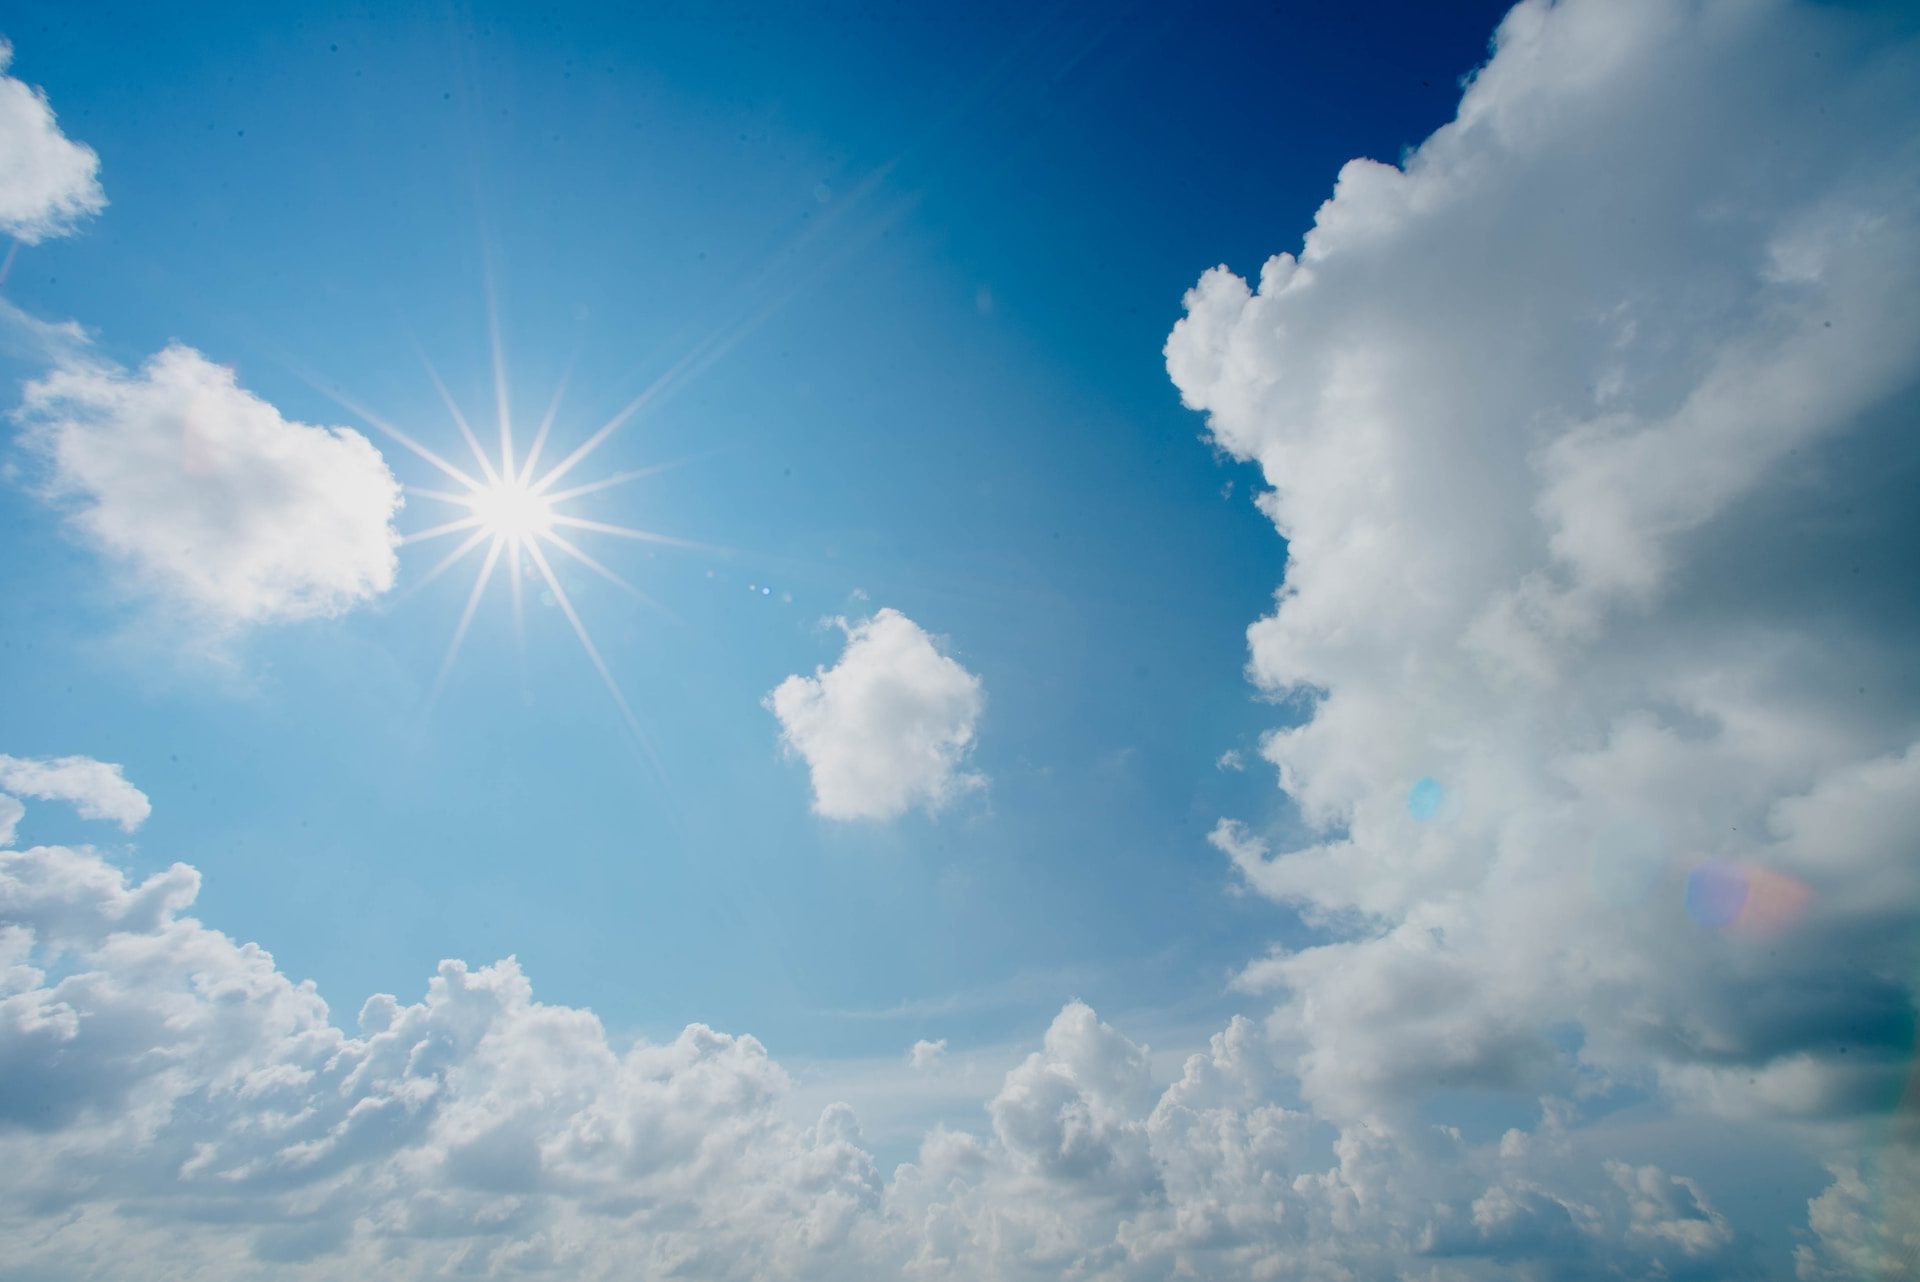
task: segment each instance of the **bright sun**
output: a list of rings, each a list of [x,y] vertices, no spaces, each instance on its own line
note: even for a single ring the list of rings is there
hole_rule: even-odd
[[[416,591],[471,555],[479,555],[480,564],[435,683],[436,694],[445,681],[496,569],[506,573],[517,631],[522,627],[524,587],[532,579],[545,587],[544,600],[560,609],[642,747],[646,738],[554,568],[549,552],[558,553],[652,606],[639,590],[567,537],[588,533],[689,548],[699,546],[655,533],[574,514],[565,509],[573,501],[661,471],[657,466],[618,472],[562,489],[556,485],[644,405],[653,392],[643,393],[558,462],[536,472],[560,402],[557,392],[524,455],[517,452],[508,411],[504,373],[496,340],[495,381],[499,412],[498,451],[485,450],[431,365],[429,372],[473,458],[471,467],[459,467],[390,424],[356,406],[351,406],[380,431],[400,442],[458,484],[457,491],[406,485],[407,493],[466,510],[464,515],[407,534],[400,542],[412,544],[459,534],[466,536],[415,584]]]
[[[481,528],[493,536],[507,541],[524,544],[551,533],[555,520],[552,500],[518,478],[501,478],[473,493],[467,501]]]

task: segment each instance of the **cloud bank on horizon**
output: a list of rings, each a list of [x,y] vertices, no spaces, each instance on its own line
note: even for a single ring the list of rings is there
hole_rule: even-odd
[[[1312,1115],[1271,1102],[1283,1085],[1267,1037],[1238,1018],[1163,1091],[1149,1077],[1145,1049],[1072,1002],[986,1105],[986,1134],[934,1129],[914,1160],[882,1176],[844,1102],[802,1127],[779,1108],[792,1083],[756,1040],[693,1025],[669,1042],[615,1047],[591,1011],[541,1004],[513,958],[480,968],[444,961],[418,1003],[374,995],[344,1034],[311,984],[294,983],[258,945],[238,943],[187,915],[201,879],[183,863],[134,881],[95,849],[55,845],[0,849],[0,1142],[0,1233],[12,1268],[41,1276],[493,1276],[783,1278],[908,1277],[1263,1276],[1284,1265],[1308,1276],[1342,1277],[1414,1254],[1470,1258],[1503,1243],[1530,1252],[1545,1230],[1556,1256],[1635,1273],[1722,1255],[1734,1234],[1695,1182],[1648,1165],[1604,1164],[1570,1211],[1532,1182],[1566,1144],[1557,1134],[1510,1135],[1491,1156],[1453,1139],[1343,1133],[1334,1152]],[[1459,1193],[1492,1182],[1470,1206]]]
[[[845,1104],[795,1126],[778,1109],[788,1080],[758,1041],[694,1026],[669,1042],[614,1046],[591,1011],[541,1004],[516,964],[443,963],[417,1003],[375,995],[345,1034],[314,989],[189,915],[200,877],[183,863],[138,879],[86,845],[0,849],[0,1272],[60,1277],[447,1276],[1016,1279],[1895,1276],[1920,1256],[1920,1139],[1910,1127],[1920,886],[1920,708],[1909,570],[1884,549],[1916,543],[1910,422],[1920,403],[1920,48],[1883,41],[1871,18],[1807,4],[1523,3],[1509,15],[1455,119],[1397,166],[1349,164],[1299,254],[1270,259],[1255,286],[1220,268],[1202,278],[1167,346],[1169,374],[1226,451],[1259,464],[1290,559],[1273,613],[1249,631],[1254,679],[1307,711],[1264,743],[1306,836],[1228,820],[1214,834],[1243,884],[1299,911],[1317,942],[1251,962],[1237,982],[1276,997],[1266,1024],[1236,1018],[1167,1085],[1153,1080],[1143,1046],[1072,1002],[965,1130],[932,1130],[912,1163],[881,1173]],[[839,665],[786,681],[767,699],[828,817],[890,817],[962,790],[981,686],[908,618],[886,611],[851,627]],[[1689,1162],[1730,1137],[1830,1173],[1790,1248],[1769,1248]],[[135,828],[146,798],[102,763],[3,759],[0,819],[10,841],[28,796]],[[1623,1098],[1688,1124],[1659,1164],[1625,1154],[1603,1115]],[[1447,1101],[1469,1091],[1534,1103],[1535,1124],[1483,1140],[1450,1123]]]

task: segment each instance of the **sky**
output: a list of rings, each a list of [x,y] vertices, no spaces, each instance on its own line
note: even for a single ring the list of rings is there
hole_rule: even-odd
[[[663,1278],[1901,1278],[1920,1268],[1915,989],[1920,982],[1920,599],[1911,577],[1920,357],[1920,24],[1905,6],[1748,0],[1524,0],[1520,5],[1184,6],[445,6],[408,14],[21,5],[0,16],[0,690],[0,1278],[489,1276]]]

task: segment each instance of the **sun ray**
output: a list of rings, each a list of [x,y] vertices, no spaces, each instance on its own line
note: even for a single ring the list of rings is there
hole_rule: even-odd
[[[555,493],[542,495],[546,502],[555,504],[676,469],[694,460],[688,459],[652,465],[612,474],[599,480],[577,486]]]
[[[433,687],[432,699],[436,701],[450,673],[484,592],[498,562],[502,548],[502,540],[496,536],[489,548],[459,620]]]
[[[519,483],[523,486],[530,486],[533,473],[557,416],[558,410],[571,378],[574,362],[570,360],[558,383],[520,470]]]
[[[525,539],[516,538],[511,541],[509,559],[510,586],[516,647],[518,652],[524,653],[525,646],[524,590],[522,549]]]
[[[409,586],[403,594],[403,599],[415,595],[442,576],[492,533],[483,526],[478,526],[471,535],[433,567],[420,579]]]
[[[480,444],[469,422],[436,368],[423,351],[416,346],[416,352],[431,381],[489,485],[498,485],[500,478],[489,457]]]
[[[700,349],[696,348],[630,401],[546,474],[534,487],[536,493],[543,493],[582,461],[652,399],[687,364]]]
[[[541,575],[601,678],[632,734],[656,772],[660,773],[660,763],[649,740],[620,689],[544,555],[537,544],[530,544],[528,550]]]
[[[544,539],[592,571],[616,585],[645,605],[678,624],[685,622],[666,607],[569,540],[557,533],[549,532]]]
[[[406,534],[399,539],[402,546],[428,540],[464,530],[483,524],[483,518],[475,513],[442,524]]]
[[[683,549],[715,552],[723,550],[713,546],[610,523],[555,512],[551,517],[551,523],[651,543],[675,547]]]
[[[500,445],[500,476],[509,478],[515,475],[512,441],[510,405],[504,347],[499,317],[497,286],[490,252],[484,256],[484,274],[492,369]]]
[[[472,503],[472,494],[462,494],[409,484],[402,487],[408,495],[431,499],[438,501],[465,506]]]
[[[469,489],[476,492],[485,488],[483,484],[407,434],[344,395],[313,380],[312,385],[322,393],[381,432]]]

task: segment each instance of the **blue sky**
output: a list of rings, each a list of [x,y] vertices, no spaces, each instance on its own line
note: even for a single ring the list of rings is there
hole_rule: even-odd
[[[1915,990],[1920,981],[1920,699],[1909,547],[1920,384],[1920,27],[1901,5],[1527,0],[1506,5],[444,7],[404,14],[26,4],[0,18],[0,531],[0,1204],[0,1278],[488,1276],[946,1279],[1888,1277],[1920,1256]],[[592,442],[544,500],[481,474],[436,381],[488,452],[552,429],[534,476]],[[507,552],[477,598],[488,535]]]
[[[1315,57],[1270,76],[1260,53],[1290,25],[1256,10],[1196,16],[1004,9],[944,23],[925,13],[826,21],[760,9],[702,20],[507,9],[397,20],[280,23],[208,9],[15,20],[21,59],[110,175],[111,211],[85,234],[23,251],[7,289],[36,315],[83,317],[127,364],[176,338],[239,368],[244,384],[301,421],[362,423],[301,380],[310,375],[449,454],[461,448],[413,346],[425,351],[476,423],[492,419],[485,275],[490,254],[515,417],[537,421],[568,362],[575,362],[555,439],[580,439],[702,341],[733,346],[612,439],[581,477],[663,462],[685,466],[601,497],[594,514],[726,548],[721,554],[598,547],[678,622],[578,573],[569,578],[663,764],[652,778],[561,618],[536,608],[519,654],[504,592],[489,600],[440,702],[427,697],[472,575],[335,620],[247,637],[224,674],[112,634],[120,606],[29,493],[4,496],[21,555],[6,570],[18,752],[55,755],[91,746],[168,799],[136,858],[191,857],[208,875],[201,911],[333,994],[405,991],[441,957],[519,956],[547,993],[632,1028],[750,1027],[782,1053],[888,1052],[904,1037],[1032,1030],[1067,996],[1154,1007],[1209,992],[1276,927],[1275,909],[1235,903],[1204,833],[1229,799],[1266,793],[1268,782],[1213,769],[1274,721],[1241,678],[1241,630],[1270,594],[1284,548],[1250,506],[1247,474],[1212,456],[1158,367],[1158,348],[1198,265],[1254,262],[1324,197],[1325,173],[1351,154],[1393,155],[1444,117],[1459,72],[1480,58],[1493,11],[1417,21],[1406,11],[1316,17]],[[944,816],[871,831],[815,821],[760,700],[784,675],[833,658],[822,618],[862,610],[855,589],[947,636],[988,688],[977,762],[994,786]],[[820,1020],[816,1012],[955,998],[1020,979],[1019,999],[931,1025]],[[1301,141],[1278,171],[1243,154],[1281,120]],[[382,441],[402,480],[435,485],[433,469]],[[431,544],[403,554],[400,591],[441,555]],[[430,500],[412,499],[400,529],[446,519]]]

